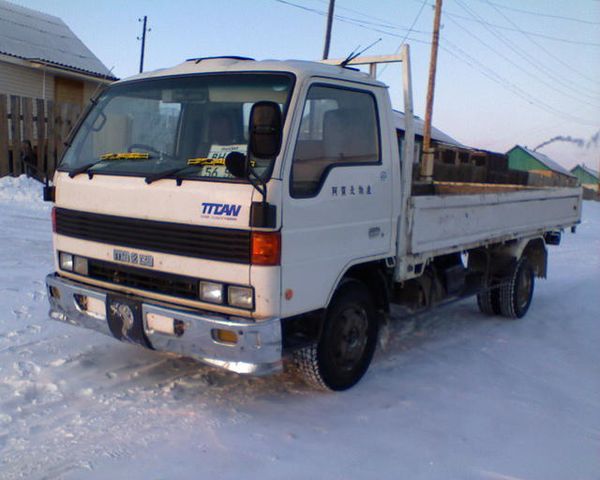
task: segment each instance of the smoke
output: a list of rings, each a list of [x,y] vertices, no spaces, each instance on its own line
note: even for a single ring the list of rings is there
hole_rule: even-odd
[[[567,136],[559,135],[551,138],[543,142],[534,148],[533,151],[537,151],[537,150],[550,144],[556,142],[565,142],[572,143],[581,148],[589,148],[598,146],[600,139],[600,130],[592,135],[587,141],[584,139]]]
[[[590,148],[592,146],[596,147],[597,146],[598,146],[600,139],[600,130],[594,134],[589,140],[586,146],[588,148]]]
[[[567,142],[572,143],[576,145],[582,149],[585,145],[585,140],[580,138],[574,138],[570,136],[566,136],[558,135],[547,140],[543,142],[534,148],[533,151],[536,151],[541,148],[553,143],[558,142]]]

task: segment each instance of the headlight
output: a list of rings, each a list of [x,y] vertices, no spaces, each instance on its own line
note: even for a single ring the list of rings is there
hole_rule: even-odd
[[[87,258],[82,257],[78,256],[68,253],[64,252],[59,252],[59,265],[60,269],[65,271],[74,272],[81,275],[88,275],[88,262]]]
[[[80,257],[78,256],[74,256],[73,264],[74,264],[73,268],[74,272],[83,275],[87,276],[88,274],[88,262],[87,258]]]
[[[253,289],[249,287],[229,286],[228,289],[228,303],[230,306],[242,308],[247,309],[252,309],[254,301],[253,296]]]
[[[73,271],[73,255],[64,252],[60,252],[59,257],[59,266],[61,270],[69,271]]]
[[[223,285],[219,283],[203,281],[201,281],[199,285],[199,296],[201,300],[207,302],[212,303],[223,304]]]

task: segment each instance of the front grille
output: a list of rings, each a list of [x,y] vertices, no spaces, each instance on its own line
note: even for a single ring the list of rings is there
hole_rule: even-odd
[[[247,264],[250,264],[250,231],[190,225],[83,212],[56,207],[56,232],[61,235],[108,244],[198,258]]]
[[[131,267],[127,267],[112,263],[89,259],[88,262],[88,277],[97,280],[146,291],[184,298],[193,299],[198,299],[198,286],[199,280],[191,277],[166,273]]]

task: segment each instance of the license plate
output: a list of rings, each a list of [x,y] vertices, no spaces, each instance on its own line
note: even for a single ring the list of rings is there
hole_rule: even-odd
[[[141,307],[141,303],[126,297],[109,295],[107,298],[107,318],[110,330],[114,337],[122,341],[141,345],[150,348],[151,346],[145,335],[143,325]]]

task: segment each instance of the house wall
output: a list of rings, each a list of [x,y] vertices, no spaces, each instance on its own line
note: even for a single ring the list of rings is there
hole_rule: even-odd
[[[536,159],[531,156],[527,153],[519,148],[516,148],[508,152],[509,162],[509,168],[514,170],[531,171],[545,170],[550,171],[550,169]]]
[[[85,105],[97,90],[98,82],[91,80],[86,80],[65,75],[59,75],[55,73],[45,72],[45,80],[43,68],[34,68],[6,62],[0,60],[0,94],[15,95],[24,97],[39,98],[60,102],[77,103]]]
[[[54,75],[49,73],[45,73],[45,94],[43,90],[44,82],[44,72],[40,69],[34,68],[30,68],[6,62],[0,61],[0,93],[30,97],[35,98],[44,98],[48,100],[54,100]]]

